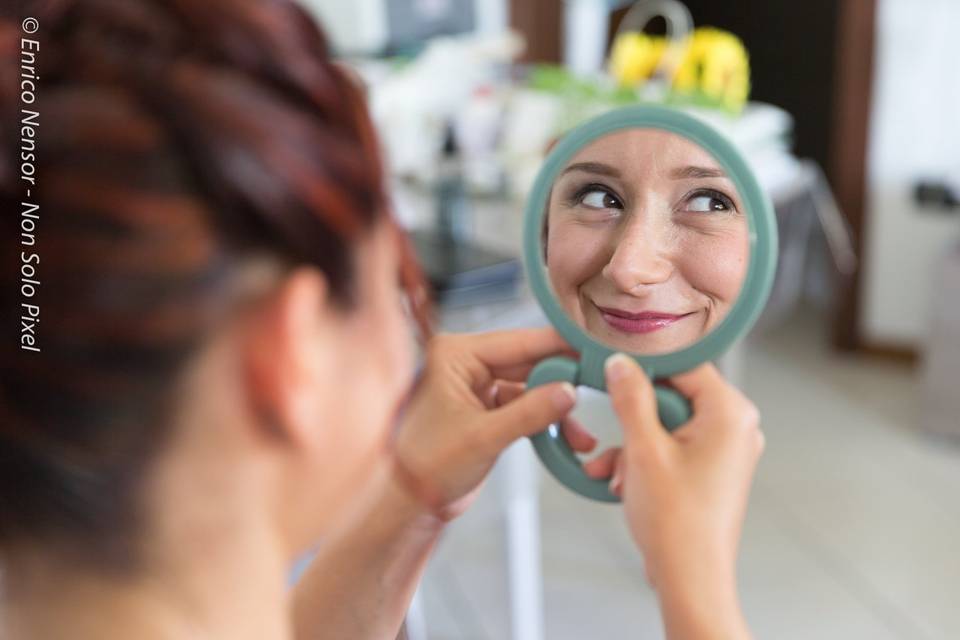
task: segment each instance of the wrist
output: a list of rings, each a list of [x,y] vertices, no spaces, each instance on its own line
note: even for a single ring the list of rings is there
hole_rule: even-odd
[[[383,465],[362,493],[361,503],[331,534],[332,539],[352,540],[351,545],[360,545],[376,555],[401,553],[407,555],[419,548],[427,548],[436,541],[443,529],[444,522],[433,515],[407,488],[396,476],[390,465]]]
[[[391,464],[389,470],[382,475],[377,511],[391,514],[389,518],[397,528],[434,536],[439,535],[445,527],[446,521],[437,515],[429,502],[424,499],[417,487],[412,487],[404,469],[396,464]]]
[[[699,553],[692,547],[688,553],[662,557],[650,566],[650,576],[658,595],[668,638],[674,639],[737,638],[749,638],[750,634],[741,610],[737,589],[735,561],[720,553]]]

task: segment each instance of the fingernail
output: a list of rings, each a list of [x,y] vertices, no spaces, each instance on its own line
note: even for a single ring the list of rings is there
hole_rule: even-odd
[[[576,401],[576,388],[570,383],[564,382],[555,389],[552,395],[552,400],[558,410],[565,411],[573,407]]]
[[[609,484],[609,488],[610,492],[616,494],[620,489],[622,482],[619,471],[616,471],[612,477]]]
[[[617,381],[623,378],[628,374],[631,363],[629,356],[622,353],[617,353],[608,357],[605,362],[605,375],[608,383]]]

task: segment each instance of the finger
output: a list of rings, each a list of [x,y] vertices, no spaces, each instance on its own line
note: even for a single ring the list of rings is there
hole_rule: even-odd
[[[672,378],[675,388],[689,398],[696,414],[699,410],[712,418],[708,421],[691,421],[674,432],[674,436],[678,439],[698,437],[702,432],[712,438],[727,439],[732,442],[740,441],[742,436],[744,442],[758,445],[761,439],[759,428],[759,414],[755,405],[736,388],[726,381],[712,364],[705,364],[691,371]]]
[[[560,424],[560,431],[570,446],[573,451],[580,453],[588,453],[594,450],[598,442],[597,438],[585,427],[581,421],[571,416],[567,416]]]
[[[609,490],[616,496],[622,498],[623,489],[624,465],[624,457],[622,454],[622,450],[619,450],[609,484]]]
[[[619,447],[605,450],[597,457],[583,464],[584,471],[590,478],[610,478],[614,471],[620,456],[621,449]]]
[[[480,398],[486,409],[494,409],[501,405],[500,404],[498,397],[500,393],[500,385],[502,384],[497,381],[493,381],[487,385],[485,389],[481,388],[477,393],[478,398]]]
[[[631,358],[623,354],[614,354],[605,361],[605,373],[607,388],[614,409],[624,430],[628,442],[640,440],[649,445],[657,443],[666,437],[666,433],[659,419],[654,389],[648,377],[637,363]]]
[[[504,377],[498,373],[519,370],[524,366],[531,367],[544,358],[564,353],[572,353],[571,348],[552,327],[531,329],[506,330],[463,336],[468,342],[467,348],[479,359],[498,377]]]
[[[598,441],[594,435],[584,426],[582,422],[571,416],[567,416],[560,422],[560,431],[572,449],[579,453],[590,453],[596,446]],[[525,392],[525,385],[521,383],[498,381],[496,385],[497,391],[494,406],[500,407],[514,400]]]
[[[489,368],[491,375],[500,379],[519,382],[525,382],[529,377],[532,371],[541,360],[537,360],[528,363],[517,365]],[[578,354],[571,350],[563,350],[550,354],[550,357],[561,356],[577,359]]]
[[[507,404],[486,414],[489,420],[484,427],[491,431],[485,436],[493,442],[498,451],[504,448],[519,437],[532,435],[563,419],[576,403],[576,389],[569,382],[558,382],[537,387],[526,392]]]
[[[495,407],[500,407],[507,404],[523,394],[527,388],[523,382],[515,382],[502,380],[498,380],[495,385],[497,391],[495,395]]]
[[[721,395],[730,387],[712,363],[706,363],[698,367],[682,374],[675,375],[669,379],[671,385],[689,400],[694,408],[708,402],[714,397]]]

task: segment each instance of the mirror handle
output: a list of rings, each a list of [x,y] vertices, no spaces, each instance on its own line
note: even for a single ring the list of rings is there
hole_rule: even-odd
[[[619,498],[610,492],[608,486],[609,480],[591,478],[584,472],[580,461],[560,432],[558,425],[554,424],[543,431],[530,437],[533,446],[541,461],[557,480],[573,491],[588,498],[604,502],[618,502]],[[578,381],[579,363],[571,358],[554,357],[541,361],[531,372],[527,380],[528,389],[553,382],[564,381],[576,385]]]
[[[531,442],[539,458],[556,479],[573,491],[585,497],[604,502],[620,502],[619,498],[608,490],[609,479],[598,479],[587,476],[580,461],[556,425],[552,425],[545,430],[531,436]],[[527,380],[527,389],[554,382],[566,381],[576,385],[578,381],[579,362],[569,358],[555,357],[541,361],[531,372]],[[660,418],[665,427],[671,431],[687,421],[691,414],[689,402],[678,392],[667,387],[655,386]]]

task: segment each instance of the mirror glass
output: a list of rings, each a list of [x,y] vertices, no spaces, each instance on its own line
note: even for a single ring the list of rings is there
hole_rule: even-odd
[[[577,151],[560,171],[550,191],[544,217],[542,256],[554,295],[570,318],[598,341],[617,350],[639,355],[667,354],[689,347],[714,330],[734,307],[747,273],[750,251],[748,214],[731,178],[711,153],[676,133],[650,128],[628,128],[597,138]]]

